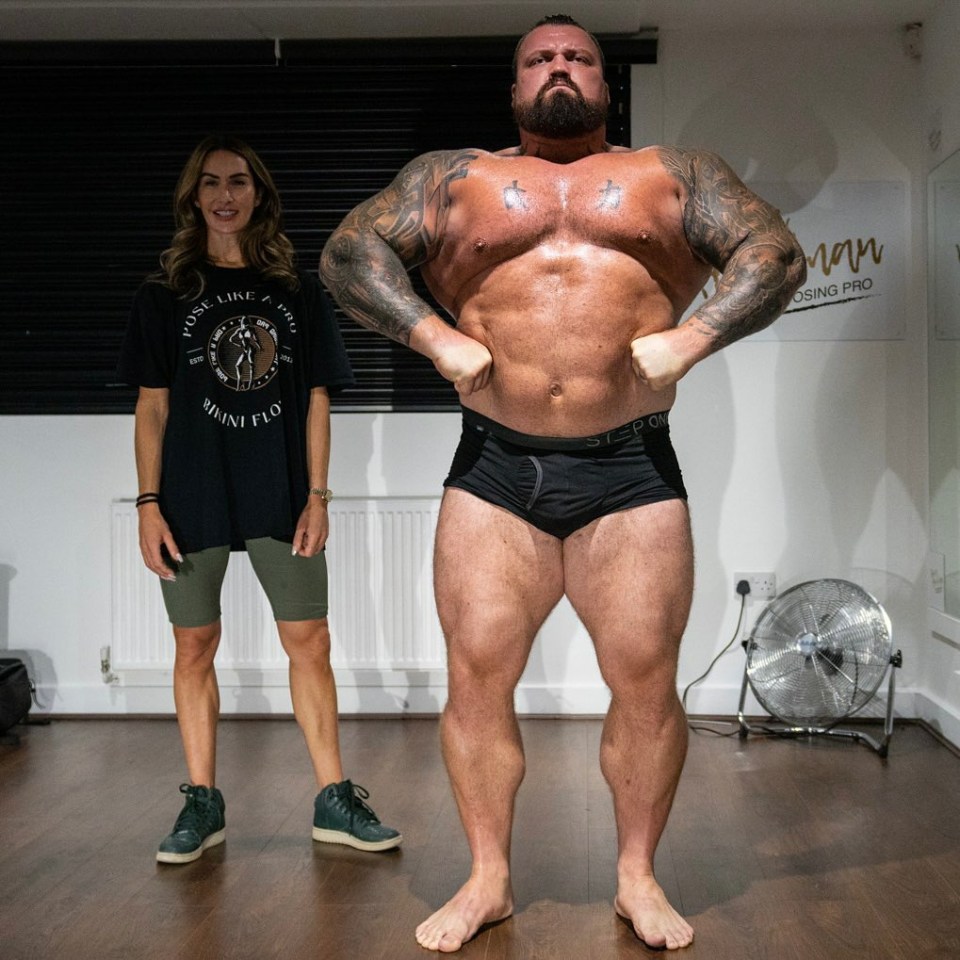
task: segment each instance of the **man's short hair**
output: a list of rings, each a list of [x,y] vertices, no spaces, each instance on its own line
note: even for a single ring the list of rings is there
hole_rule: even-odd
[[[518,66],[518,58],[520,47],[529,34],[539,26],[557,24],[574,26],[582,30],[591,40],[599,53],[601,69],[605,71],[605,60],[602,48],[597,38],[572,17],[566,14],[554,14],[543,17],[536,23],[518,40],[514,53],[512,67],[513,77],[516,81]]]

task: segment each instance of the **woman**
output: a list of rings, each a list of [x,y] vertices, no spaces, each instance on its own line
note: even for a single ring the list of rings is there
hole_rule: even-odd
[[[367,791],[343,778],[338,738],[336,686],[331,668],[324,547],[328,535],[330,395],[354,381],[331,306],[317,279],[295,269],[293,247],[281,229],[281,204],[270,174],[252,148],[236,138],[210,136],[197,145],[180,175],[174,198],[176,229],[171,246],[161,256],[161,269],[137,292],[120,362],[120,376],[139,387],[135,424],[140,548],[147,567],[158,575],[175,638],[174,696],[189,778],[180,788],[186,801],[171,833],[161,843],[156,859],[168,863],[188,863],[224,839],[224,800],[215,783],[216,731],[220,700],[213,660],[221,637],[220,590],[231,550],[245,550],[272,607],[282,645],[289,658],[291,697],[320,788],[315,804],[313,838],[371,851],[399,846],[401,834],[382,825],[366,802]]]

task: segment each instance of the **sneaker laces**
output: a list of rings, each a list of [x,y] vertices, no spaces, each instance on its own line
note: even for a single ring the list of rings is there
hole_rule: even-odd
[[[358,819],[363,821],[380,824],[380,820],[372,809],[365,801],[371,794],[363,787],[347,780],[347,785],[349,789],[345,789],[340,792],[340,798],[347,808],[352,821]]]
[[[185,805],[178,816],[174,826],[173,833],[177,833],[190,830],[200,834],[209,829],[210,812],[209,807],[209,801],[212,797],[208,789],[185,783],[180,785],[179,789],[186,797]],[[205,790],[207,797],[200,796],[200,790]]]

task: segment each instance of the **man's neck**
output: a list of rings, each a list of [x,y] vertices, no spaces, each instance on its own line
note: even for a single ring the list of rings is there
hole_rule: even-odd
[[[520,144],[519,151],[521,155],[535,157],[559,164],[570,163],[590,155],[609,151],[610,147],[605,138],[605,127],[602,127],[581,137],[554,139],[520,129]]]

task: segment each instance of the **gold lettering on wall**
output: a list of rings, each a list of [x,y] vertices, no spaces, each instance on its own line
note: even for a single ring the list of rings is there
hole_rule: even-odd
[[[882,263],[884,248],[874,237],[849,239],[828,245],[825,241],[818,244],[811,255],[806,257],[808,265],[811,269],[820,269],[825,277],[829,277],[834,268],[846,263],[852,274],[859,274],[863,263],[867,261],[875,265]],[[716,293],[722,273],[713,267],[709,278],[701,290],[701,296],[705,301]],[[861,281],[850,281],[843,286],[859,290]],[[956,248],[960,259],[960,243]],[[863,280],[864,285],[869,281]]]
[[[818,245],[811,256],[806,257],[809,267],[815,268],[819,263],[824,276],[829,276],[833,268],[839,265],[845,260],[852,273],[859,273],[863,260],[869,256],[875,266],[882,262],[884,245],[878,245],[875,238],[871,237],[865,241],[860,238],[856,238],[856,248],[854,252],[854,242],[851,238],[841,242],[834,243],[828,256],[827,244],[823,242]]]

